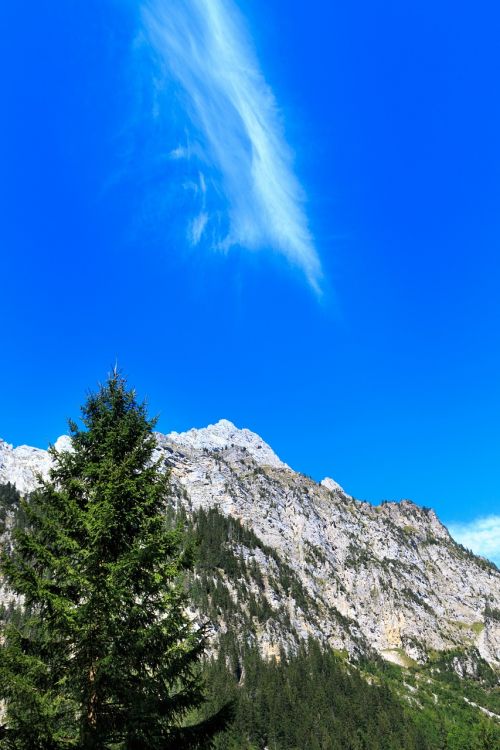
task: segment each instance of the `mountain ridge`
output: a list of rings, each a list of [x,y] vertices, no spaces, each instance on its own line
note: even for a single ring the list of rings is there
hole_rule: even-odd
[[[376,505],[353,499],[333,480],[326,478],[320,484],[288,467],[260,437],[249,430],[241,430],[227,420],[183,433],[157,434],[157,456],[171,472],[173,493],[177,509],[190,514],[211,509],[251,530],[257,540],[233,545],[234,552],[255,575],[247,579],[247,594],[268,616],[254,621],[255,639],[265,656],[275,653],[282,647],[291,648],[310,637],[356,657],[371,650],[396,663],[425,662],[432,653],[460,649],[466,653],[475,653],[496,669],[500,669],[500,625],[496,613],[500,611],[500,574],[494,565],[459,547],[433,511],[407,500]],[[27,446],[14,447],[0,441],[0,482],[11,482],[24,494],[34,487],[37,473],[46,474],[51,464],[47,452]],[[223,575],[218,583],[236,601],[238,583]],[[227,626],[222,616],[214,620],[215,633],[223,633]],[[69,438],[63,437],[54,443],[57,451],[70,448]],[[246,617],[252,608],[242,603],[241,617]],[[474,666],[465,659],[466,669],[473,672]]]

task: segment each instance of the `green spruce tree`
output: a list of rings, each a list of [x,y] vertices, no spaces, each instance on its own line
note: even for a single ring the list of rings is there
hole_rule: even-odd
[[[17,530],[12,551],[3,554],[2,569],[11,588],[23,598],[25,615],[22,623],[5,627],[0,664],[0,686],[6,707],[6,719],[0,735],[7,744],[20,750],[76,748],[80,750],[145,750],[211,747],[212,737],[224,726],[225,709],[207,720],[191,726],[188,721],[205,702],[197,666],[204,647],[204,634],[193,626],[186,614],[186,599],[182,585],[182,574],[192,563],[182,528],[168,526],[165,510],[169,495],[169,477],[155,458],[154,423],[116,370],[96,394],[91,394],[82,409],[81,427],[71,421],[71,450],[51,452],[53,464],[49,477],[23,506],[27,524]]]

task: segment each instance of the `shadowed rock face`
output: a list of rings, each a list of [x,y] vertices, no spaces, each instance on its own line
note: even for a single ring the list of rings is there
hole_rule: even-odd
[[[500,610],[500,573],[483,559],[474,556],[455,543],[433,512],[406,501],[375,506],[350,498],[334,480],[328,479],[319,484],[287,467],[260,437],[223,419],[215,425],[185,433],[157,434],[158,453],[172,473],[173,492],[187,511],[216,507],[224,514],[241,520],[275,555],[242,546],[238,554],[259,567],[264,588],[261,592],[272,610],[286,609],[292,629],[287,631],[271,620],[257,633],[264,653],[272,653],[279,644],[290,646],[292,641],[313,636],[351,653],[374,649],[392,661],[424,660],[429,650],[475,649],[493,666],[500,669],[500,624],[494,612]],[[47,474],[51,459],[45,451],[24,446],[16,448],[0,441],[0,482],[12,482],[24,493],[36,486],[36,473]],[[314,613],[275,584],[280,559],[291,570],[314,605]],[[66,437],[56,442],[58,451],[71,447]]]

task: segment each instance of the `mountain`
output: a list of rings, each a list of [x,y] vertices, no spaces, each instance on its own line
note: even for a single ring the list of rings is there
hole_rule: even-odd
[[[171,472],[175,512],[184,514],[195,532],[203,531],[200,566],[192,585],[196,607],[210,617],[216,638],[221,639],[231,629],[236,628],[266,656],[278,655],[283,648],[291,654],[310,637],[356,660],[372,654],[401,665],[423,664],[438,654],[454,654],[452,667],[460,675],[474,677],[484,662],[496,671],[500,669],[500,573],[493,563],[476,556],[456,543],[432,510],[418,506],[409,501],[389,502],[376,506],[352,498],[330,477],[318,483],[288,467],[258,435],[223,420],[212,426],[166,435],[157,433],[158,455]],[[45,476],[51,463],[47,451],[23,446],[15,448],[0,440],[0,484],[13,483],[21,493],[28,493],[36,484],[38,473]],[[54,444],[57,450],[71,449],[69,438],[63,436]]]

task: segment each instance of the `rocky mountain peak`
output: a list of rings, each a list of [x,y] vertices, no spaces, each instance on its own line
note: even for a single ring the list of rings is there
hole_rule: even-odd
[[[233,423],[225,419],[221,419],[216,423],[200,429],[192,429],[183,433],[173,432],[165,436],[159,435],[160,441],[165,440],[178,446],[197,451],[218,451],[233,448],[244,449],[260,466],[269,466],[275,468],[289,468],[285,463],[281,461],[269,445],[257,434],[245,428],[241,429],[236,427]]]

